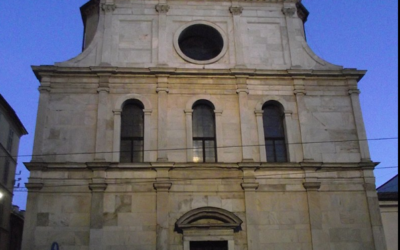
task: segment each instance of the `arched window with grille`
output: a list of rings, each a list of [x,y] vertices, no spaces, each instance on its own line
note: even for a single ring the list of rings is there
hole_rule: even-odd
[[[193,135],[193,162],[217,162],[216,146],[217,148],[216,141],[215,124],[214,105],[208,101],[201,100],[194,103],[193,108],[193,114],[192,119],[193,129],[192,133]]]
[[[121,115],[121,129],[120,152],[120,162],[126,163],[131,162],[143,162],[144,151],[144,114],[143,110],[144,108],[143,104],[139,101],[135,100],[129,100],[124,103]]]
[[[263,106],[263,123],[265,142],[265,148],[266,152],[267,162],[288,162],[285,134],[284,121],[284,115],[283,108],[278,102],[274,101],[268,101]]]

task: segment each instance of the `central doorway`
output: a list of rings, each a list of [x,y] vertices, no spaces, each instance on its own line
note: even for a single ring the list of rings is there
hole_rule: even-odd
[[[228,242],[226,241],[191,241],[190,244],[190,250],[228,250]]]

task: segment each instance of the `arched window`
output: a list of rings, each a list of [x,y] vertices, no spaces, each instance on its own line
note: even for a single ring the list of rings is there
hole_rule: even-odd
[[[193,130],[193,162],[217,162],[216,147],[215,124],[214,107],[211,103],[207,101],[202,100],[196,102],[193,106],[193,114],[192,118]]]
[[[121,127],[120,162],[143,162],[144,136],[144,115],[143,111],[144,107],[142,103],[136,100],[129,100],[124,104],[121,115]]]
[[[280,104],[274,101],[270,101],[265,103],[263,107],[263,122],[265,142],[265,151],[266,149],[267,162],[287,162],[287,155],[285,135],[284,122],[284,115],[283,110]]]

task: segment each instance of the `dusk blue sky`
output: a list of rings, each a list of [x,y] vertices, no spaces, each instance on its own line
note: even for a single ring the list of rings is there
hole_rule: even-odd
[[[361,105],[368,139],[391,138],[398,138],[398,0],[377,1],[373,0],[356,1],[342,0],[327,1],[317,0],[302,0],[310,13],[306,26],[307,41],[314,52],[324,59],[332,63],[342,65],[347,68],[355,68],[369,71],[359,83]],[[23,186],[30,174],[22,164],[31,160],[39,93],[37,89],[39,84],[30,67],[32,65],[49,65],[72,58],[81,52],[83,28],[79,8],[88,0],[42,0],[38,1],[14,0],[1,0],[0,5],[0,26],[2,33],[0,37],[0,92],[14,109],[29,133],[21,139],[18,161],[18,171],[22,173],[15,178],[21,178],[20,185]],[[398,139],[393,139],[369,140],[372,160],[380,163],[375,171],[376,185],[379,186],[398,173]],[[27,192],[21,191],[14,194],[14,204],[25,210]]]

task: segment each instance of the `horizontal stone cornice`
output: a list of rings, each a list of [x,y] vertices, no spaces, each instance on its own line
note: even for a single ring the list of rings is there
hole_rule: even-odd
[[[269,170],[335,170],[339,171],[354,170],[372,170],[380,163],[376,162],[356,162],[352,163],[346,162],[302,162],[296,163],[286,162],[280,163],[258,162],[222,163],[176,163],[172,162],[164,163],[155,162],[147,163],[129,163],[107,162],[55,162],[24,162],[25,165],[29,171],[58,171],[63,170],[67,171],[84,170],[102,170],[111,171],[118,170],[122,171],[127,170],[151,170],[165,168],[170,170],[189,169],[202,169],[206,170],[211,169],[217,170],[230,169],[234,169],[241,170],[246,169]]]
[[[151,76],[155,77],[161,74],[168,76],[201,76],[224,77],[228,76],[235,77],[240,77],[244,75],[251,77],[284,77],[296,79],[323,78],[334,78],[353,79],[358,81],[366,74],[365,70],[350,69],[332,70],[303,70],[299,69],[279,70],[253,69],[191,69],[166,67],[160,68],[153,67],[147,68],[121,67],[110,67],[106,66],[90,67],[72,67],[50,66],[45,65],[41,66],[31,66],[37,78],[40,80],[44,77],[86,77],[98,76],[99,73],[107,73],[111,75],[111,77],[120,76],[128,77],[141,75],[146,76]]]

